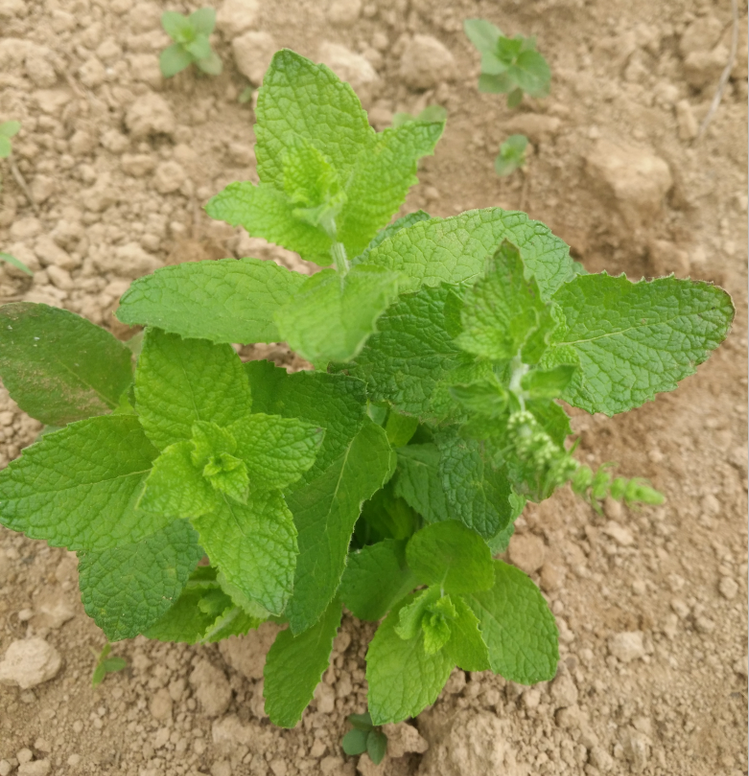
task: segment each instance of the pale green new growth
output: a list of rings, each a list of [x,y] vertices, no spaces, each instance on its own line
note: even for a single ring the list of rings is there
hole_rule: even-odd
[[[520,134],[515,134],[508,137],[507,140],[500,145],[499,153],[495,160],[495,170],[500,177],[510,176],[515,170],[524,167],[526,159],[525,154],[528,144],[528,138]]]
[[[0,159],[9,157],[12,152],[12,144],[10,138],[14,137],[20,130],[21,126],[20,122],[16,121],[7,121],[0,124]]]
[[[209,38],[215,26],[217,13],[211,8],[201,8],[188,16],[172,11],[165,12],[161,18],[162,27],[174,43],[162,52],[159,59],[160,69],[165,78],[172,77],[194,63],[200,71],[212,75],[219,75],[222,71],[222,62],[211,48]]]

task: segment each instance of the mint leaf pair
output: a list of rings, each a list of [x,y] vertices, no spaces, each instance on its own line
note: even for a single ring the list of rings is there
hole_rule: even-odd
[[[409,595],[394,607],[378,629],[367,653],[367,677],[369,684],[369,707],[373,722],[398,721],[414,716],[435,700],[455,665],[465,670],[479,671],[491,668],[513,681],[529,683],[554,677],[558,657],[557,635],[552,615],[535,585],[523,573],[492,559],[490,549],[479,536],[459,523],[451,521],[429,526],[416,533],[406,547],[407,564],[418,582],[428,585],[427,589]],[[505,628],[511,632],[515,643],[508,643]],[[511,592],[514,604],[507,606],[507,597]]]

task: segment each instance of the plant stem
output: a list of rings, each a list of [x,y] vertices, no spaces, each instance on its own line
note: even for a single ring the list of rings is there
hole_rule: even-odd
[[[511,367],[512,371],[508,388],[516,397],[520,406],[521,410],[525,410],[525,399],[524,392],[521,386],[522,377],[529,371],[530,367],[522,362],[520,355],[516,355],[511,362]]]
[[[344,244],[340,242],[334,242],[331,247],[331,253],[336,271],[338,272],[341,277],[345,276],[349,270],[349,264]]]

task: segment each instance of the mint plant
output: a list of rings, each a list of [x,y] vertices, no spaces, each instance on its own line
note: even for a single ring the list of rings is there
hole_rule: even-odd
[[[345,734],[341,743],[344,752],[352,757],[367,752],[374,765],[379,765],[387,752],[388,741],[387,737],[383,732],[373,725],[370,713],[349,715],[348,720],[353,728]]]
[[[481,54],[481,73],[479,78],[478,87],[481,92],[507,94],[507,106],[511,108],[520,104],[524,94],[534,97],[544,97],[549,95],[551,72],[545,59],[536,49],[536,38],[517,35],[511,38],[504,36],[500,29],[488,21],[480,19],[469,19],[464,22],[464,32]]]
[[[178,12],[166,11],[161,18],[162,27],[174,43],[162,52],[159,59],[160,68],[164,78],[170,78],[194,64],[201,71],[210,75],[219,75],[222,71],[222,63],[220,58],[211,48],[209,37],[215,28],[216,12],[211,8],[202,8],[186,16]]]
[[[418,211],[391,222],[414,182],[419,158],[432,153],[445,123],[416,120],[375,133],[353,91],[327,68],[284,50],[275,55],[259,93],[255,131],[259,183],[233,182],[207,204],[208,214],[294,251],[323,269],[309,276],[251,257],[168,266],[134,282],[120,301],[119,321],[146,327],[142,341],[129,347],[75,314],[40,304],[14,303],[0,308],[0,376],[19,407],[52,428],[0,474],[0,521],[5,527],[77,552],[83,605],[111,641],[142,634],[158,640],[205,643],[248,631],[267,619],[283,625],[267,656],[264,687],[266,710],[275,725],[297,724],[328,664],[344,606],[358,618],[380,623],[366,655],[371,726],[412,718],[435,700],[453,669],[494,672],[523,685],[553,678],[558,660],[557,627],[542,594],[528,576],[499,558],[527,501],[541,501],[566,484],[596,507],[606,496],[632,503],[659,503],[663,497],[642,480],[613,476],[608,465],[595,471],[574,459],[569,420],[560,400],[591,413],[623,413],[677,387],[727,335],[735,312],[728,294],[709,283],[668,278],[640,281],[586,272],[548,228],[522,214],[489,207],[442,219]],[[282,341],[315,366],[292,374],[265,361],[242,362],[231,345]]]
[[[525,154],[528,143],[528,138],[521,134],[515,134],[508,137],[507,140],[500,145],[499,153],[495,160],[495,171],[501,177],[505,177],[511,175],[514,171],[523,167],[526,161]]]

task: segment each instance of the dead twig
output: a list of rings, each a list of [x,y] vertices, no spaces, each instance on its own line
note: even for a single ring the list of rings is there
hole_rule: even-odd
[[[38,216],[40,212],[38,206],[33,197],[29,187],[11,155],[6,159],[12,175],[17,184],[21,189],[26,197],[34,212]]]
[[[709,109],[705,117],[701,123],[693,145],[697,144],[704,134],[718,109],[731,73],[735,64],[737,53],[739,26],[737,0],[731,0],[732,14],[732,31],[730,52],[728,62],[722,73],[714,96]]]

